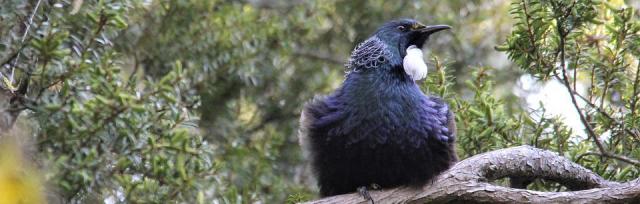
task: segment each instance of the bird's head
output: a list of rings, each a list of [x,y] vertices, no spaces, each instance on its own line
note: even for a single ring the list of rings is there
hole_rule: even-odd
[[[391,21],[384,24],[369,38],[360,44],[354,49],[347,65],[348,71],[375,70],[371,68],[389,67],[393,69],[399,67],[404,68],[405,72],[412,78],[417,80],[425,77],[427,70],[426,65],[422,57],[421,48],[432,33],[451,28],[446,25],[438,25],[426,26],[415,20],[411,19],[403,19],[401,20]]]
[[[376,31],[374,35],[387,44],[388,48],[392,52],[397,51],[401,58],[405,57],[407,48],[412,45],[415,45],[416,47],[421,49],[424,44],[428,39],[430,35],[439,31],[450,29],[450,26],[444,25],[436,25],[426,26],[416,20],[410,19],[403,19],[401,20],[391,21],[384,24]]]

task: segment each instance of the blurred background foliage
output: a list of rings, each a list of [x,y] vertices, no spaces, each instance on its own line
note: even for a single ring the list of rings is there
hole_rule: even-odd
[[[297,145],[297,125],[301,106],[315,95],[329,93],[343,81],[343,66],[355,45],[365,39],[383,22],[399,18],[414,18],[426,24],[449,24],[455,29],[433,36],[426,46],[431,72],[423,87],[428,93],[445,97],[456,112],[458,127],[458,152],[462,158],[497,149],[525,144],[555,151],[609,179],[622,181],[638,177],[640,114],[637,110],[640,44],[637,1],[550,0],[354,1],[335,0],[317,1],[248,0],[244,1],[207,0],[147,1],[123,0],[0,0],[0,56],[3,97],[2,103],[3,119],[27,142],[20,149],[37,167],[43,178],[29,185],[45,185],[45,199],[52,203],[120,202],[141,203],[187,202],[192,203],[279,203],[314,199],[316,190]],[[550,90],[556,98],[561,91],[567,95],[566,100],[550,105],[531,101],[529,96],[550,91],[543,88],[550,83],[562,84],[562,89]],[[562,190],[557,184],[537,181],[528,188],[542,190]],[[548,111],[551,106],[580,111],[568,116]],[[566,124],[572,119],[583,125],[577,128]],[[21,112],[15,125],[11,120]]]

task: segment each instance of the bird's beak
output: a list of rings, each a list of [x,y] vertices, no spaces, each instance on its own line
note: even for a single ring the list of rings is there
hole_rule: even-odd
[[[451,27],[447,25],[434,25],[430,26],[427,26],[423,28],[418,30],[420,32],[422,36],[426,36],[425,37],[442,30],[450,29]]]
[[[418,46],[418,48],[422,48],[423,45],[430,35],[439,31],[440,31],[452,28],[451,27],[447,25],[433,25],[429,26],[422,26],[414,31],[412,35],[412,37],[408,46],[412,44]]]
[[[452,28],[451,27],[447,25],[433,25],[429,26],[417,25],[420,26],[416,28],[410,35],[408,43],[400,51],[402,57],[404,57],[406,54],[405,50],[408,46],[412,45],[416,45],[418,48],[422,49],[422,47],[427,39],[428,39],[430,35],[439,31],[440,31]]]

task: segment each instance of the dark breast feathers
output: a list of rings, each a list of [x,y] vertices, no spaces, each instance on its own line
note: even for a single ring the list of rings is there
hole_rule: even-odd
[[[299,137],[305,156],[310,159],[312,170],[317,179],[321,197],[354,192],[358,187],[376,184],[384,188],[394,187],[402,185],[415,186],[423,185],[441,172],[449,168],[457,159],[454,149],[455,127],[453,116],[447,105],[440,98],[424,96],[416,87],[417,94],[402,94],[391,100],[352,101],[345,91],[340,89],[330,96],[317,98],[306,104],[302,113]]]

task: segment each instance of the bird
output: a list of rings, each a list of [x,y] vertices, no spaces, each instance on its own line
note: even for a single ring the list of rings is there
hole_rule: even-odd
[[[304,156],[309,162],[311,171],[318,185],[321,197],[357,192],[373,202],[367,191],[368,188],[381,189],[403,186],[418,187],[429,182],[440,173],[451,167],[457,160],[455,149],[456,128],[453,114],[444,99],[424,94],[416,82],[427,75],[427,66],[423,59],[421,50],[431,34],[452,28],[446,25],[435,25],[427,26],[413,19],[401,19],[387,22],[382,25],[367,39],[355,47],[346,65],[345,78],[341,85],[328,95],[315,97],[304,105],[301,113],[298,137]]]

